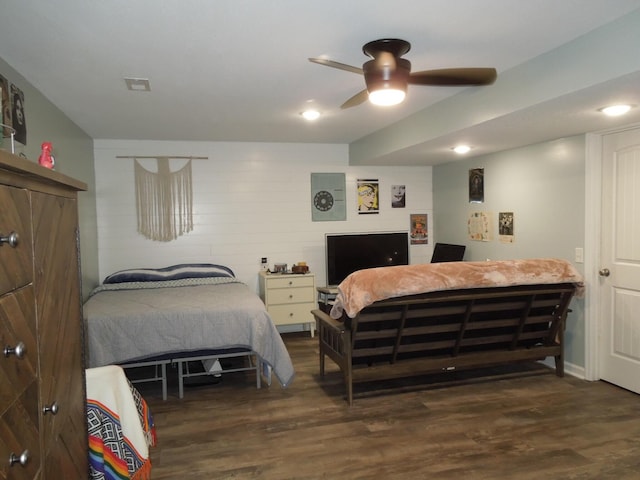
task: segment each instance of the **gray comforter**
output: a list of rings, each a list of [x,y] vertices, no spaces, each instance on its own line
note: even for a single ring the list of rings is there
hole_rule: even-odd
[[[200,281],[144,282],[114,285],[104,285],[94,290],[84,306],[84,314],[88,335],[88,354],[90,367],[121,363],[161,355],[209,349],[244,348],[254,351],[264,363],[268,364],[283,387],[289,386],[295,374],[290,357],[281,337],[259,297],[244,284],[235,280],[217,279],[210,284]]]

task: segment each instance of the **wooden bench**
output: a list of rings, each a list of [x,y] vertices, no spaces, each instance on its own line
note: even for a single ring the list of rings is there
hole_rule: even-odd
[[[320,361],[320,376],[325,376],[325,356],[331,358],[340,368],[344,377],[349,405],[353,405],[353,383],[361,377],[367,380],[392,377],[400,364],[410,363],[412,375],[477,368],[526,361],[538,361],[550,357],[555,357],[555,371],[558,376],[564,376],[564,328],[570,302],[578,287],[572,283],[548,284],[439,291],[378,301],[361,310],[353,319],[345,315],[339,320],[332,319],[328,313],[319,309],[311,311],[317,320]]]

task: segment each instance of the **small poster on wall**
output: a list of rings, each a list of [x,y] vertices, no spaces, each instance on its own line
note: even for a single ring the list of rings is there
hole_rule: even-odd
[[[499,236],[500,242],[505,243],[514,243],[514,212],[499,212]]]
[[[410,214],[410,242],[412,245],[419,244],[428,244],[428,218],[427,214]]]
[[[406,204],[406,185],[392,185],[391,189],[392,197],[392,208],[405,208]]]
[[[311,173],[311,201],[312,221],[346,221],[346,201],[345,192],[346,188],[345,173]]]
[[[11,133],[10,129],[7,127],[12,127],[11,108],[9,83],[8,83],[7,79],[0,75],[0,123],[5,125],[2,130],[2,137],[9,137]]]
[[[489,241],[493,240],[492,219],[492,212],[481,212],[473,212],[469,215],[468,222],[468,235],[471,240],[482,241]]]
[[[357,179],[358,211],[359,214],[379,214],[379,184],[377,179]]]
[[[21,89],[19,89],[16,85],[12,84],[11,87],[11,101],[12,125],[15,131],[15,135],[14,140],[26,146],[27,142],[27,136],[26,119],[24,105],[24,95]]]
[[[484,168],[477,168],[475,169],[469,169],[469,203],[484,203]]]

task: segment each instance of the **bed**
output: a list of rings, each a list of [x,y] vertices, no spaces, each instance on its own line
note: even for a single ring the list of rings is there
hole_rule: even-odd
[[[281,337],[260,298],[245,284],[239,281],[228,267],[212,264],[180,264],[158,269],[133,269],[120,271],[108,276],[103,283],[92,291],[83,309],[86,326],[88,366],[92,368],[113,364],[127,368],[154,366],[154,374],[142,381],[162,381],[164,399],[167,394],[167,365],[177,364],[179,391],[179,398],[183,397],[184,379],[194,375],[211,374],[209,371],[192,373],[187,368],[190,362],[211,360],[214,365],[216,359],[232,357],[246,356],[248,365],[232,371],[250,369],[256,372],[256,384],[259,389],[263,375],[269,384],[272,373],[283,387],[287,387],[293,380],[295,373],[290,357]],[[224,369],[215,373],[226,373]]]

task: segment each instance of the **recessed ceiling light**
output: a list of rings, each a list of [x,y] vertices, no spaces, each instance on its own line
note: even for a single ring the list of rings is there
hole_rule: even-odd
[[[452,148],[453,151],[459,154],[464,154],[468,153],[471,149],[471,147],[467,145],[459,145],[457,146]]]
[[[128,89],[134,91],[150,91],[150,83],[148,79],[144,78],[126,78],[124,79]]]
[[[618,116],[623,115],[630,111],[633,105],[625,104],[621,104],[617,105],[613,105],[601,108],[599,111],[609,116]]]
[[[317,110],[313,109],[302,111],[301,114],[305,119],[309,121],[313,121],[319,118],[321,113]]]

